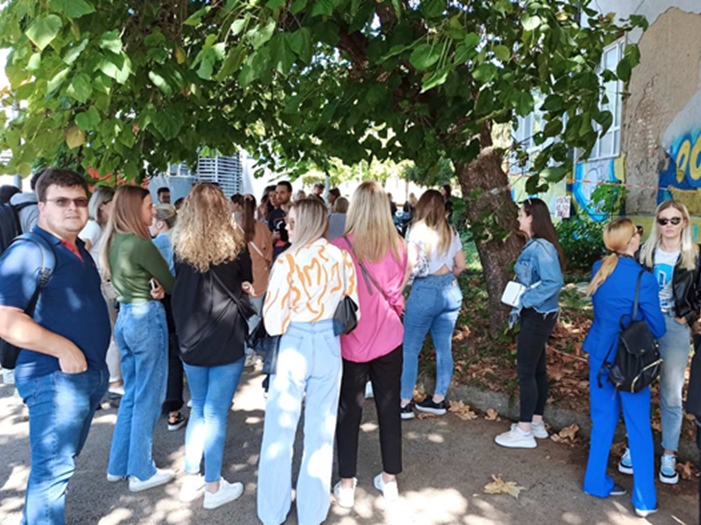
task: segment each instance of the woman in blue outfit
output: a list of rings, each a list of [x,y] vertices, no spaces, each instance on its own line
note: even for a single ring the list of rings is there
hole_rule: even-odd
[[[498,445],[510,448],[533,448],[537,446],[535,438],[546,439],[548,435],[543,420],[543,415],[548,393],[548,381],[546,363],[546,343],[557,323],[559,293],[563,283],[564,256],[546,204],[541,199],[529,199],[521,205],[518,217],[519,231],[529,239],[515,264],[516,280],[527,289],[521,296],[519,305],[512,313],[512,324],[520,320],[520,329],[517,342],[517,371],[520,387],[520,414],[518,423],[512,425],[510,431],[498,435],[494,440]]]
[[[644,517],[658,510],[654,480],[654,452],[650,418],[650,387],[638,393],[618,392],[608,378],[605,369],[599,381],[599,374],[605,361],[614,362],[619,338],[621,317],[632,315],[638,276],[643,271],[639,295],[639,318],[643,318],[656,338],[662,337],[666,332],[665,321],[660,309],[657,282],[634,258],[640,243],[640,232],[629,219],[617,219],[609,224],[604,231],[604,244],[613,253],[595,264],[592,271],[592,280],[587,292],[593,299],[594,321],[582,347],[589,355],[589,379],[592,428],[589,457],[584,482],[584,491],[590,495],[603,498],[613,495],[622,495],[626,493],[606,473],[609,454],[622,408],[628,436],[632,463],[635,469],[632,502],[638,515]]]

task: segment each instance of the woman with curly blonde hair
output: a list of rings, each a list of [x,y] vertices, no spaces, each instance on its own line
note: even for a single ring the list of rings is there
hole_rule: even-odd
[[[237,499],[243,492],[242,483],[228,483],[221,475],[228,412],[244,366],[244,342],[248,332],[246,312],[249,294],[253,293],[251,261],[244,238],[233,222],[229,202],[218,187],[211,184],[201,183],[195,185],[180,211],[178,221],[173,233],[176,277],[172,298],[173,317],[178,335],[180,351],[192,399],[192,408],[186,433],[185,454],[185,471],[187,475],[180,492],[180,500],[186,502],[194,500],[204,493],[204,509],[213,509]],[[204,478],[200,474],[200,465],[204,455]]]

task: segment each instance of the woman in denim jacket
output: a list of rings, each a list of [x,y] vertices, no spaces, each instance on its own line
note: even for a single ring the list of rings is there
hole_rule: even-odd
[[[625,490],[615,484],[606,472],[611,447],[622,408],[631,449],[631,468],[635,464],[635,472],[632,501],[637,514],[643,517],[656,511],[657,505],[654,477],[654,452],[650,418],[650,387],[637,393],[617,392],[612,383],[608,380],[606,370],[599,376],[604,361],[614,362],[619,338],[621,317],[632,315],[638,276],[643,272],[640,285],[638,318],[644,318],[653,335],[658,339],[665,334],[665,320],[660,310],[657,285],[653,277],[633,257],[640,243],[640,232],[629,219],[617,219],[608,225],[604,232],[605,246],[614,253],[594,264],[592,280],[587,292],[593,299],[594,320],[582,348],[589,354],[589,382],[592,429],[589,456],[584,482],[584,490],[587,494],[601,498],[625,494]]]
[[[517,372],[520,385],[520,415],[518,424],[513,424],[511,430],[496,437],[495,442],[502,446],[512,448],[536,448],[535,437],[543,439],[548,437],[543,420],[543,413],[548,395],[548,382],[546,364],[546,343],[557,322],[559,293],[563,283],[562,268],[564,264],[564,256],[546,204],[541,199],[527,199],[520,209],[518,219],[520,231],[529,238],[515,265],[516,280],[527,289],[521,297],[519,306],[512,311],[512,320],[520,320],[521,326],[517,342]]]

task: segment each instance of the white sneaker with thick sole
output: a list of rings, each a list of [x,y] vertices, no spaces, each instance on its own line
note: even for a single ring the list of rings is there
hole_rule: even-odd
[[[623,474],[629,475],[633,475],[633,469],[631,456],[630,449],[627,447],[622,457],[618,463],[618,471]]]
[[[204,508],[210,510],[215,509],[225,504],[236,500],[243,494],[244,490],[243,484],[238,482],[232,483],[227,482],[225,479],[221,478],[219,490],[215,493],[211,493],[205,490],[204,495]]]
[[[142,481],[133,476],[129,476],[129,490],[132,492],[139,492],[163,485],[171,481],[175,475],[175,471],[168,469],[157,469],[156,473],[151,478]]]
[[[205,489],[205,481],[203,476],[198,474],[194,475],[190,474],[185,476],[179,495],[179,502],[188,503],[194,501],[204,493]]]
[[[531,423],[531,431],[534,437],[538,439],[548,439],[549,435],[543,421],[539,423]]]
[[[353,478],[353,484],[352,488],[343,488],[340,480],[334,487],[333,493],[339,506],[345,508],[352,508],[354,505],[354,501],[355,491],[357,484],[357,478]]]
[[[518,426],[517,424],[512,424],[511,430],[496,436],[495,441],[498,445],[509,448],[525,448],[529,449],[536,448],[537,444],[532,432],[528,433],[523,432]]]
[[[676,469],[676,456],[674,455],[663,454],[661,458],[661,464],[659,474],[659,479],[662,483],[669,484],[677,484],[679,480],[679,475]]]
[[[396,501],[398,498],[398,488],[397,481],[384,482],[382,472],[374,478],[374,487],[382,493],[386,501]]]
[[[658,509],[647,510],[637,509],[636,507],[635,512],[638,517],[645,518],[657,512]]]
[[[111,483],[115,483],[126,480],[126,476],[120,476],[114,475],[107,473],[106,477],[107,481]]]

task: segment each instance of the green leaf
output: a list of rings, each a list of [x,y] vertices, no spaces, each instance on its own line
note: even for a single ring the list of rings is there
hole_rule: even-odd
[[[251,15],[247,15],[243,18],[238,19],[232,23],[231,30],[233,36],[237,36],[239,34],[244,30],[247,25]]]
[[[87,111],[76,114],[75,121],[76,125],[81,129],[85,131],[90,131],[94,129],[101,122],[101,118],[99,113],[96,108],[91,106]]]
[[[314,0],[314,4],[311,11],[311,16],[329,16],[333,13],[334,5],[332,0]]]
[[[569,166],[565,165],[566,166],[549,167],[545,169],[541,172],[541,177],[545,178],[549,182],[554,183],[558,182],[564,178],[570,171]]]
[[[194,13],[182,23],[189,26],[198,26],[204,16],[211,10],[211,6],[207,6],[201,9],[200,9]]]
[[[513,102],[517,114],[522,117],[526,117],[528,115],[533,112],[534,106],[534,99],[530,92],[515,90],[513,93],[511,98]]]
[[[294,14],[298,14],[300,12],[307,6],[308,0],[294,0],[290,8],[290,12],[294,15]]]
[[[147,46],[152,47],[156,47],[161,45],[166,42],[166,38],[164,34],[159,30],[161,29],[156,29],[156,30],[144,38],[144,42]]]
[[[419,46],[412,52],[409,59],[411,64],[419,71],[427,70],[439,60],[441,55],[441,46],[428,44],[427,43]]]
[[[49,8],[64,14],[70,18],[77,19],[88,14],[95,12],[95,9],[92,4],[85,0],[49,0]]]
[[[71,65],[75,62],[82,52],[84,51],[88,44],[88,39],[84,39],[78,44],[69,49],[65,55],[63,60],[66,64]]]
[[[48,82],[47,86],[46,93],[49,94],[53,92],[60,87],[63,82],[67,77],[69,73],[70,69],[69,68],[65,68],[58,73]]]
[[[463,44],[469,48],[473,48],[477,46],[480,42],[481,38],[478,34],[473,32],[474,33],[468,33],[465,37],[463,43]]]
[[[165,140],[171,140],[178,136],[182,127],[183,123],[182,117],[171,110],[162,110],[156,112],[153,116],[153,123],[155,128]]]
[[[600,137],[601,136],[605,135],[613,123],[613,114],[609,111],[600,111],[594,114],[594,119],[601,127]]]
[[[32,55],[29,60],[26,67],[27,71],[35,72],[39,70],[41,66],[41,53],[37,52]]]
[[[632,67],[628,57],[622,58],[617,67],[616,70],[617,75],[621,81],[626,82],[630,80],[632,73]]]
[[[283,75],[287,75],[295,62],[295,54],[286,35],[282,33],[275,36],[271,41],[270,46],[271,61],[277,71]]]
[[[246,34],[255,50],[258,49],[271,39],[276,29],[276,22],[271,18],[266,25],[262,27],[256,26]]]
[[[147,53],[147,58],[152,61],[162,64],[171,56],[168,50],[161,48],[152,48]]]
[[[151,81],[162,93],[168,97],[172,96],[173,92],[172,88],[169,84],[164,77],[154,71],[149,71],[148,76]]]
[[[92,93],[93,90],[90,77],[84,73],[79,73],[73,77],[67,89],[66,94],[81,103],[86,102]]]
[[[85,132],[76,126],[71,126],[68,130],[66,134],[66,143],[69,148],[74,149],[84,144],[86,139]]]
[[[20,164],[19,164],[16,169],[17,169],[17,173],[22,177],[28,177],[31,173],[32,171],[32,167],[30,163],[25,162]]]
[[[205,53],[200,63],[200,65],[197,71],[197,75],[204,80],[210,80],[212,76],[214,66],[216,61],[215,56],[211,53]]]
[[[494,49],[494,53],[499,60],[503,62],[507,62],[511,57],[511,53],[508,47],[501,45],[497,45]]]
[[[291,33],[286,33],[285,35],[288,40],[289,44],[292,49],[304,62],[309,63],[311,62],[313,50],[312,47],[312,39],[311,30],[308,28],[303,28]]]
[[[435,72],[423,82],[421,92],[422,93],[439,86],[445,83],[451,70],[449,68],[445,68]]]
[[[479,66],[473,71],[473,78],[477,81],[481,83],[487,83],[495,79],[498,73],[498,69],[494,64],[488,63],[484,63]]]
[[[524,31],[533,31],[541,25],[541,21],[540,17],[536,16],[524,16],[521,20]]]
[[[95,90],[104,94],[109,95],[111,91],[112,87],[112,80],[108,77],[103,74],[98,74],[93,80],[92,84]]]
[[[640,54],[640,50],[637,44],[629,44],[625,47],[624,56],[628,58],[630,64],[633,68],[639,64],[641,56]]]
[[[276,10],[280,8],[284,2],[286,0],[268,0],[268,1],[265,5],[265,7],[272,10]]]
[[[63,25],[62,21],[60,17],[52,14],[53,15],[42,16],[36,19],[29,27],[26,31],[27,36],[41,51],[45,48],[56,38]]]
[[[562,110],[564,107],[564,101],[561,95],[557,94],[552,94],[547,97],[542,105],[540,109],[545,112],[556,111]]]
[[[428,18],[435,18],[443,15],[446,9],[446,0],[422,0],[420,4],[420,9],[423,14]]]
[[[554,137],[560,135],[563,129],[563,124],[560,118],[554,120],[548,121],[543,130],[544,137]]]
[[[631,15],[629,18],[632,25],[639,27],[644,31],[648,30],[649,24],[647,18],[643,15]]]
[[[112,30],[114,31],[105,32],[102,36],[99,42],[99,47],[115,54],[121,54],[123,47],[119,34],[118,30]]]
[[[217,76],[216,80],[220,81],[224,80],[234,73],[239,70],[245,58],[245,51],[242,47],[238,46],[230,50]]]

